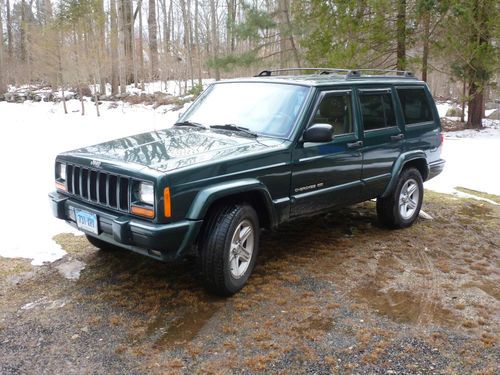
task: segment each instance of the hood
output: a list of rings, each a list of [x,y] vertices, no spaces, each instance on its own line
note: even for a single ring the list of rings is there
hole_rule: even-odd
[[[163,172],[204,162],[232,158],[277,147],[283,144],[284,140],[265,137],[255,138],[235,132],[206,130],[194,128],[180,127],[174,127],[167,129],[154,131],[122,138],[68,152],[64,154],[74,156],[113,162],[113,161],[137,164]]]

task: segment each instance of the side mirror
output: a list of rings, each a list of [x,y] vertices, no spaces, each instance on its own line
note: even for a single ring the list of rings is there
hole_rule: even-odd
[[[328,124],[317,123],[307,128],[303,135],[303,142],[313,142],[318,143],[331,142],[333,135],[333,130],[334,130],[332,125]]]

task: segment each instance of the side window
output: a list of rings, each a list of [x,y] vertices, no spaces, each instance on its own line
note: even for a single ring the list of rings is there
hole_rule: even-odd
[[[423,88],[399,88],[397,90],[403,113],[406,126],[407,125],[425,122],[433,121],[433,117],[428,98]]]
[[[334,129],[334,135],[348,134],[353,132],[352,117],[351,95],[344,93],[342,94],[326,94],[322,99],[314,117],[313,123],[326,123],[332,125]]]
[[[386,92],[382,93],[376,92],[362,92],[359,97],[360,101],[364,130],[372,130],[395,126],[397,125],[396,123],[393,104],[391,94]]]

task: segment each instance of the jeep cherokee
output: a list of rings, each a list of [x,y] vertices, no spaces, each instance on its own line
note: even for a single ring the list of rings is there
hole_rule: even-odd
[[[274,229],[286,221],[375,198],[378,218],[386,227],[399,228],[410,226],[419,215],[424,193],[423,182],[441,173],[445,163],[440,157],[442,138],[438,113],[427,85],[407,72],[315,69],[288,69],[292,75],[283,70],[263,71],[256,77],[215,82],[206,89],[172,127],[120,139],[59,154],[55,162],[55,191],[50,196],[54,215],[84,232],[91,243],[100,249],[115,248],[127,249],[164,261],[177,260],[196,248],[199,257],[203,282],[212,292],[222,295],[232,295],[243,287],[253,270],[257,256],[261,229]]]

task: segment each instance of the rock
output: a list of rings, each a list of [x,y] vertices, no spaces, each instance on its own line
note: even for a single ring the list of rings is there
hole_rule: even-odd
[[[433,220],[433,217],[424,211],[422,210],[420,210],[419,217],[426,220]]]

